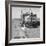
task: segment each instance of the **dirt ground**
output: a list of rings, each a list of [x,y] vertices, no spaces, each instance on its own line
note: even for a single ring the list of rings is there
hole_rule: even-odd
[[[28,28],[22,29],[22,27],[20,25],[21,20],[19,19],[15,19],[13,20],[12,21],[12,31],[11,35],[12,33],[12,38],[16,38],[14,39],[19,38],[39,38],[40,36],[40,27],[36,28]]]

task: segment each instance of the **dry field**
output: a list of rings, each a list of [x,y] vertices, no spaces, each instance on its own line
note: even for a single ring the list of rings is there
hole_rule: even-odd
[[[25,30],[22,30],[22,26],[21,28],[20,23],[22,20],[20,19],[16,19],[12,20],[12,38],[16,38],[14,39],[19,38],[39,38],[40,36],[40,27],[36,28],[25,28]]]

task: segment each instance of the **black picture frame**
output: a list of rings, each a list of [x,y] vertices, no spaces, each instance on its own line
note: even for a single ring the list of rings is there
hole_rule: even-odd
[[[27,1],[5,1],[5,8],[6,10],[5,11],[6,11],[6,36],[5,36],[5,46],[9,46],[9,45],[42,44],[45,43],[45,3],[44,2],[27,2]],[[8,43],[8,28],[9,26],[8,26],[9,25],[8,22],[9,20],[8,20],[8,16],[9,14],[8,11],[10,11],[8,10],[8,4],[10,3],[11,4],[13,2],[13,3],[23,3],[23,4],[39,4],[39,5],[43,5],[43,41],[37,41],[37,42],[22,42],[22,43],[10,43],[10,44]],[[31,7],[36,7],[36,6],[31,6]],[[14,5],[12,5],[13,7]],[[30,6],[28,6],[29,8]],[[24,7],[21,5],[21,6]],[[17,5],[16,6],[17,6]],[[19,5],[18,5],[19,6]],[[27,6],[26,7],[27,7]],[[38,7],[38,6],[37,6]],[[39,7],[40,7],[40,6]]]

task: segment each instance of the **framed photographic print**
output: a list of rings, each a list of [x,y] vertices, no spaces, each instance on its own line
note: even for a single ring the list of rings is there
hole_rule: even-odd
[[[11,2],[6,2],[6,44],[11,45],[16,45],[29,44],[35,44],[40,43],[38,44],[42,43],[45,43],[45,3],[43,2],[33,2],[19,1],[9,1]]]

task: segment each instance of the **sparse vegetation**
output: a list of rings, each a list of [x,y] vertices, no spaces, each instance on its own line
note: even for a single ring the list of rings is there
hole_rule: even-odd
[[[39,38],[40,36],[40,27],[34,28],[25,28],[25,30],[24,32],[21,28],[21,21],[23,20],[18,19],[14,19],[12,22],[12,38]]]

